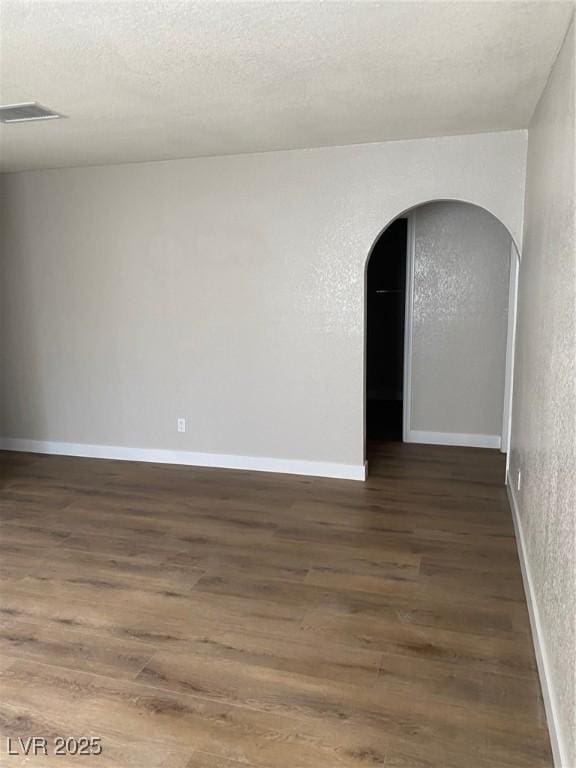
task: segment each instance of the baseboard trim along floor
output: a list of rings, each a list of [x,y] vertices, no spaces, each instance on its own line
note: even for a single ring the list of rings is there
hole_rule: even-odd
[[[0,450],[131,461],[208,467],[278,473],[362,481],[366,479],[366,464],[357,465],[303,460],[207,453],[158,449],[46,441],[12,438],[0,438]]]
[[[501,446],[501,435],[476,434],[458,433],[432,432],[427,431],[409,430],[406,442],[415,443],[438,445],[487,448],[499,449]]]
[[[568,768],[568,763],[562,737],[560,732],[554,693],[552,686],[547,652],[528,560],[522,526],[517,501],[509,474],[506,485],[514,524],[519,559],[528,609],[533,641],[546,715],[554,761],[555,768]]]

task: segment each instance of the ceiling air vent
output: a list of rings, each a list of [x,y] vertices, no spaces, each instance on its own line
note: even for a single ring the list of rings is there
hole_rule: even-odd
[[[10,105],[0,106],[0,122],[5,123],[12,123],[28,121],[56,119],[66,117],[43,106],[36,102],[27,102],[29,103],[14,104]]]

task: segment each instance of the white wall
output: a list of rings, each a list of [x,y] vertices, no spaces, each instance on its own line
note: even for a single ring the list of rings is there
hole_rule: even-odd
[[[1,352],[0,437],[274,457],[361,466],[363,462],[363,394],[364,266],[373,241],[390,220],[406,209],[432,199],[465,199],[486,208],[500,218],[518,242],[521,238],[526,132],[500,133],[266,154],[8,174],[0,178],[2,249],[0,272]],[[188,418],[188,433],[176,433],[176,418]]]
[[[505,227],[485,210],[465,204],[439,202],[423,206],[413,211],[414,253],[410,427],[412,440],[431,439],[462,440],[457,435],[464,435],[469,443],[498,445],[502,433],[511,238]]]
[[[550,697],[549,709],[554,711],[553,744],[556,748],[556,764],[568,768],[576,766],[576,283],[575,196],[574,28],[573,23],[530,127],[525,216],[525,241],[520,272],[510,474],[524,540],[527,567],[531,577],[535,613],[539,622],[541,651],[546,662]],[[518,472],[522,473],[520,491],[517,487]]]

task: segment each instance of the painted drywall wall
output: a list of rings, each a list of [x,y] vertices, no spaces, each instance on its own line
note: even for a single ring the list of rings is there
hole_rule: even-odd
[[[557,764],[569,768],[576,765],[576,357],[576,261],[574,172],[575,168],[574,53],[574,23],[572,25],[529,129],[524,248],[520,269],[510,468],[511,485],[514,489],[539,620],[544,653],[548,664],[548,681],[563,760],[557,756]],[[522,484],[517,489],[519,472]]]
[[[522,228],[526,133],[521,131],[312,150],[11,174],[0,177],[1,254],[0,269],[1,354],[0,437],[270,457],[363,465],[364,267],[374,239],[395,216],[419,203],[436,199],[464,199],[496,214],[519,242]],[[176,417],[187,417],[187,433],[176,432]]]
[[[487,211],[467,204],[442,202],[425,205],[413,212],[414,249],[410,429],[419,432],[464,434],[470,436],[500,436],[502,431],[511,239],[507,229]]]

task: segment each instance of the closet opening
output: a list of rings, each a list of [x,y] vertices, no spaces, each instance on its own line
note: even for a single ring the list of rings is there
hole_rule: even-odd
[[[408,218],[400,218],[394,221],[382,233],[373,248],[368,265],[367,276],[366,395],[366,438],[371,441],[402,441],[403,437],[404,363],[404,351]]]

